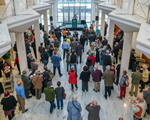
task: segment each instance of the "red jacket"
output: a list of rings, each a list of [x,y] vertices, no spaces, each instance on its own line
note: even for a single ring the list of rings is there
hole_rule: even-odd
[[[93,64],[94,67],[96,60],[97,59],[93,56],[90,56],[87,58],[90,58]]]
[[[77,80],[76,73],[74,70],[73,73],[70,69],[69,74],[69,78],[68,82],[71,84],[77,84]]]
[[[14,65],[19,64],[19,58],[17,57],[16,56]]]

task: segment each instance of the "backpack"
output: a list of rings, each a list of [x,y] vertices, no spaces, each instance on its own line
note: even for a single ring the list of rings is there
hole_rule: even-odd
[[[129,85],[129,81],[128,77],[123,75],[121,79],[120,85],[123,87],[127,87],[126,86],[128,87]]]
[[[47,51],[45,51],[41,53],[41,59],[44,60],[48,60],[48,56],[46,52]]]

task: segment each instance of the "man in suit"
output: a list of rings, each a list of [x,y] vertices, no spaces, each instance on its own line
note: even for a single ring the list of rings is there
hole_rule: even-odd
[[[78,63],[78,58],[80,55],[80,64],[82,60],[82,51],[83,47],[80,43],[80,40],[76,46],[76,50],[77,58],[77,65]]]
[[[111,88],[113,85],[113,80],[115,77],[115,75],[113,71],[110,71],[110,66],[106,66],[106,70],[103,74],[102,78],[104,79],[105,91],[105,95],[104,96],[106,100],[107,98],[107,93],[108,93],[110,97],[111,93]]]

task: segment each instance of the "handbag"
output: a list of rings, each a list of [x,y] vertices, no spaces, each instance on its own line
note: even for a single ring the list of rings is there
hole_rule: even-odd
[[[80,112],[81,120],[83,120],[81,113],[79,109],[79,108],[76,107],[73,103],[72,101],[73,106]]]
[[[62,88],[63,92],[62,95],[63,99],[66,99],[66,94],[63,89],[63,86]]]

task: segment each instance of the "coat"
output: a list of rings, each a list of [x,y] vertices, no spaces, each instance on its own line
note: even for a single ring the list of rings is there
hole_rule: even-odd
[[[138,72],[134,72],[131,76],[132,80],[132,84],[137,85],[139,85],[140,81],[141,79],[142,81],[142,73]]]
[[[143,96],[147,104],[150,104],[150,87],[148,90],[143,92]]]
[[[68,117],[67,120],[81,120],[81,115],[80,113],[82,110],[80,103],[76,101],[74,101],[72,102],[72,101],[70,101],[68,102],[67,111],[68,111]],[[78,110],[77,110],[78,107]],[[75,104],[73,105],[73,104]],[[74,106],[76,106],[74,107]],[[77,107],[75,108],[75,107]]]
[[[76,49],[77,41],[72,41],[71,46],[72,51],[75,51],[76,53]]]
[[[83,46],[80,44],[79,43],[76,47],[76,54],[78,55],[82,55],[82,52]]]
[[[59,48],[59,41],[58,40],[54,40],[54,47]]]
[[[45,100],[48,101],[54,101],[55,99],[55,91],[53,87],[46,87],[44,88]]]
[[[96,82],[100,82],[101,80],[102,75],[103,75],[101,71],[102,70],[95,70],[92,75],[93,81]]]
[[[100,108],[102,108],[98,105],[94,106],[90,106],[90,105],[89,103],[86,107],[86,109],[89,113],[88,116],[88,120],[100,120],[100,115],[99,117]]]
[[[34,71],[38,70],[38,64],[34,62],[31,62],[31,68],[32,72],[36,72]]]
[[[113,86],[113,80],[115,77],[114,72],[110,71],[106,71],[103,73],[103,77],[102,77],[104,80],[104,85],[107,86]]]
[[[69,78],[68,82],[71,84],[77,84],[77,79],[76,72],[75,71],[71,71],[70,69],[69,74]]]
[[[31,80],[27,77],[29,76],[21,75],[21,78],[23,82],[24,87],[25,91],[26,89],[30,89],[31,85]]]
[[[144,70],[143,69],[142,78],[143,82],[147,82],[149,79],[149,73],[148,69]]]
[[[34,88],[39,89],[41,89],[43,85],[42,86],[43,79],[43,75],[35,75],[37,76],[33,76],[32,81]]]

